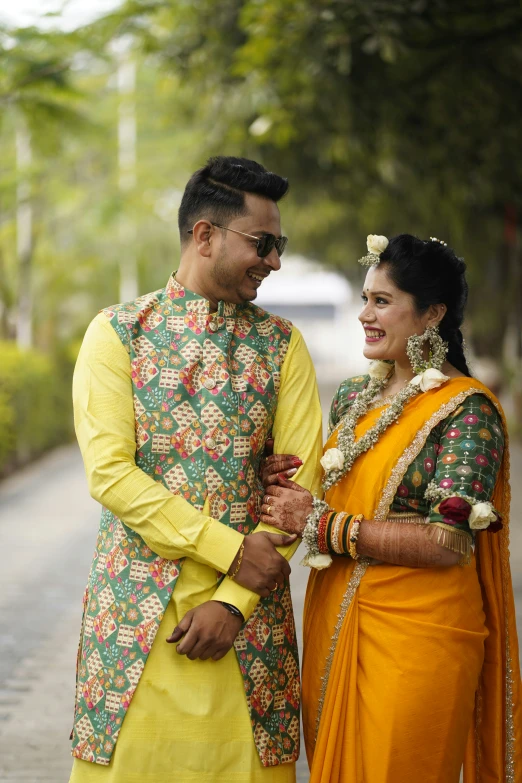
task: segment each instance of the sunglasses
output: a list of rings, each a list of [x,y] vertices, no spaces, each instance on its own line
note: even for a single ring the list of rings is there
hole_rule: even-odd
[[[254,236],[213,222],[210,222],[213,226],[236,233],[254,240],[256,241],[257,253],[258,257],[263,258],[267,257],[274,248],[274,246],[279,257],[281,257],[285,249],[288,242],[288,238],[284,236],[277,237],[270,233],[263,234],[261,237]],[[191,235],[193,232],[193,228],[187,232]]]

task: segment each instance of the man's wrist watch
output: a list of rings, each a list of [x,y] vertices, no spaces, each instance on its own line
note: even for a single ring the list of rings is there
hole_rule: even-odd
[[[222,601],[219,602],[233,615],[240,618],[244,623],[244,617],[240,610],[232,604]]]

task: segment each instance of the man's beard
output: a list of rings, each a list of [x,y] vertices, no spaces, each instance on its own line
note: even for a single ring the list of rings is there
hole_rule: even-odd
[[[246,302],[254,300],[258,294],[255,290],[252,294],[245,294],[238,285],[237,272],[233,270],[232,266],[227,260],[226,249],[222,247],[220,254],[211,270],[211,276],[214,282],[219,286],[221,290],[225,291],[234,296],[234,298],[240,298],[242,302]],[[229,301],[225,296],[224,301]]]

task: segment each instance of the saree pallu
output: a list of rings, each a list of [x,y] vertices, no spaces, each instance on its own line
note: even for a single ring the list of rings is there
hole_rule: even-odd
[[[310,783],[400,783],[422,779],[424,783],[458,783],[463,761],[465,783],[522,783],[522,729],[517,636],[508,551],[509,509],[509,460],[507,445],[491,502],[503,517],[503,530],[496,535],[483,531],[476,534],[475,556],[469,566],[415,569],[336,556],[329,569],[311,572],[305,603],[303,677],[303,707],[305,742],[311,770]],[[423,446],[432,428],[452,414],[468,395],[479,392],[487,396],[503,416],[500,405],[490,391],[475,379],[458,378],[409,402],[398,421],[381,436],[375,447],[357,459],[350,471],[327,493],[326,500],[333,509],[365,514],[366,519],[384,520],[403,476]],[[371,410],[356,426],[357,440],[376,421],[382,409]],[[332,448],[338,442],[335,431],[324,448]]]

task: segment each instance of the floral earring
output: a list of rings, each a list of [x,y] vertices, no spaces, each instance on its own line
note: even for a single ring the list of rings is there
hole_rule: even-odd
[[[421,373],[429,369],[435,369],[440,371],[446,359],[448,351],[448,343],[441,338],[438,325],[433,326],[428,326],[422,335],[413,335],[408,338],[406,351],[413,370],[416,375]],[[423,345],[428,340],[430,348],[427,362],[423,357]]]

